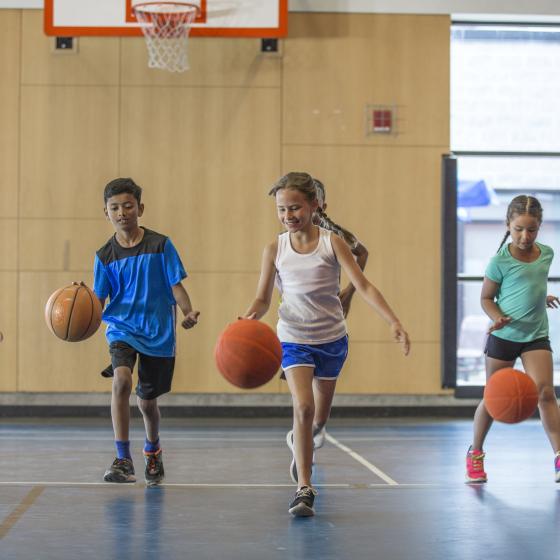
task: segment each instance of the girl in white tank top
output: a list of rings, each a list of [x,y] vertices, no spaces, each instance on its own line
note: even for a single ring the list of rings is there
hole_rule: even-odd
[[[293,432],[288,433],[288,444],[294,453],[290,472],[299,487],[288,511],[294,516],[308,516],[314,514],[313,506],[316,493],[311,482],[313,447],[312,426],[315,406],[326,406],[320,399],[326,399],[330,408],[338,374],[346,356],[347,343],[345,322],[339,297],[339,283],[341,266],[360,295],[390,326],[394,340],[402,344],[404,355],[408,354],[410,345],[408,336],[397,317],[379,291],[369,282],[356,262],[348,246],[340,237],[313,224],[313,217],[318,207],[317,193],[312,177],[306,173],[289,173],[278,181],[269,194],[275,196],[279,220],[287,231],[265,247],[256,297],[243,317],[247,319],[259,319],[269,310],[275,279],[283,297],[279,311],[278,333],[283,349],[282,365],[293,398],[294,408]],[[316,389],[314,397],[314,377]]]
[[[279,308],[278,335],[281,341],[305,344],[321,344],[335,341],[346,335],[346,327],[339,295],[340,266],[334,253],[331,243],[331,232],[324,229],[319,229],[319,239],[316,247],[312,252],[302,254],[293,249],[289,231],[279,235],[275,265],[277,272],[277,285],[282,295],[282,300]]]

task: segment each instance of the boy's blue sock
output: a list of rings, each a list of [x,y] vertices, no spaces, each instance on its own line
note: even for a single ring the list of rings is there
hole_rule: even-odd
[[[118,459],[132,459],[130,452],[130,441],[115,441],[115,445]]]
[[[154,442],[150,442],[146,437],[144,448],[144,451],[148,453],[154,453],[159,450],[160,447],[159,438]]]

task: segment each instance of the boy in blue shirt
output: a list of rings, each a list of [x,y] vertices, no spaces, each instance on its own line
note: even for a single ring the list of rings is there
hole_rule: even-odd
[[[144,209],[141,199],[142,190],[131,178],[119,178],[108,183],[104,191],[104,213],[116,232],[96,254],[94,269],[94,290],[104,307],[103,320],[108,324],[106,334],[112,364],[101,373],[106,377],[113,377],[111,411],[117,456],[103,477],[106,482],[135,482],[135,473],[130,451],[129,432],[129,399],[132,387],[132,372],[138,357],[137,402],[145,423],[146,439],[144,450],[146,483],[150,486],[159,484],[163,480],[164,472],[159,435],[160,413],[156,398],[170,391],[175,361],[175,338],[176,304],[185,316],[181,324],[186,330],[197,324],[199,312],[193,311],[189,296],[181,282],[187,275],[175,248],[169,238],[138,225],[138,218],[142,216]]]

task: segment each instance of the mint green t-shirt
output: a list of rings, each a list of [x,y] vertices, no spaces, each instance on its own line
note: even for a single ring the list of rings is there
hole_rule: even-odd
[[[531,263],[523,262],[513,258],[509,250],[509,245],[505,244],[491,260],[485,272],[485,277],[500,285],[496,297],[496,302],[503,314],[512,318],[511,323],[498,330],[491,332],[494,336],[514,342],[527,342],[548,336],[548,319],[546,311],[546,301],[548,274],[554,254],[553,250],[548,246],[536,243],[541,252],[539,257]]]

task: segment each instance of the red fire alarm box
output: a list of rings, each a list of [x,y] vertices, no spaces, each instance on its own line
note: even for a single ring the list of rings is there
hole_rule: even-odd
[[[366,105],[366,132],[368,135],[381,133],[382,134],[396,134],[396,107],[391,105]]]
[[[373,131],[386,133],[391,132],[392,128],[392,110],[381,109],[379,110],[373,110]]]

